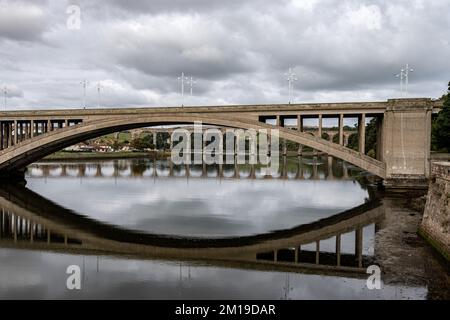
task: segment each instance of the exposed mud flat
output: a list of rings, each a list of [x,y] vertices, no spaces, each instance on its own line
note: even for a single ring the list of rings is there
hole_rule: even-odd
[[[385,208],[385,218],[377,227],[377,234],[375,240],[375,263],[381,266],[383,277],[384,284],[392,284],[408,286],[424,286],[428,288],[427,299],[450,299],[450,268],[449,263],[442,258],[438,253],[419,236],[417,232],[422,220],[422,213],[412,209],[412,199],[404,198],[391,198],[387,197],[383,199],[383,204]]]

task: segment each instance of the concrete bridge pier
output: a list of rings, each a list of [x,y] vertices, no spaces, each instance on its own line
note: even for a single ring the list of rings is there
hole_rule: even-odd
[[[386,169],[386,173],[383,184],[388,189],[397,189],[408,188],[426,189],[428,186],[428,179],[430,175],[431,124],[431,118],[433,109],[428,100],[423,98],[423,103],[408,105],[405,100],[389,100],[383,119],[379,123],[378,131],[379,135],[380,146],[378,146],[379,154],[379,160],[385,163]]]

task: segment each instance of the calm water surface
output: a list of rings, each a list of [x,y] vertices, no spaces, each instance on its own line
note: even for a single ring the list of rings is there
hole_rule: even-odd
[[[368,186],[362,182],[367,175],[356,168],[337,160],[320,157],[316,159],[289,159],[277,179],[264,179],[257,168],[241,167],[236,174],[234,166],[224,166],[223,172],[214,166],[170,167],[167,161],[131,160],[33,164],[28,170],[26,187],[5,186],[2,194],[2,227],[0,237],[0,298],[138,298],[161,299],[233,298],[268,299],[329,299],[406,298],[423,299],[428,297],[427,284],[386,283],[381,290],[367,290],[364,268],[375,260],[377,253],[376,240],[384,215]],[[83,270],[82,291],[66,290],[66,267],[75,264]],[[339,233],[341,241],[342,267],[337,269],[336,237]],[[356,246],[357,230],[361,230],[360,266]],[[212,245],[218,247],[213,256],[203,249]],[[317,263],[316,257],[320,259],[318,270],[307,267]],[[300,249],[295,255],[295,246]]]

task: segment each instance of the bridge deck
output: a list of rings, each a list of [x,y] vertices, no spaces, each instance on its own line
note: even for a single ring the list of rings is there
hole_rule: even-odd
[[[424,98],[418,99],[406,99],[396,100],[394,99],[382,102],[354,102],[332,103],[279,104],[239,105],[207,106],[163,107],[116,108],[76,109],[23,110],[9,111],[0,111],[0,117],[1,121],[27,118],[32,119],[37,119],[51,117],[77,117],[100,116],[148,114],[157,113],[248,113],[265,114],[269,115],[274,114],[279,114],[280,112],[295,113],[300,112],[318,114],[316,113],[331,114],[358,114],[362,113],[371,114],[381,114],[385,112],[388,107],[398,104],[412,106],[427,104],[434,109],[438,109],[442,108],[442,102]]]

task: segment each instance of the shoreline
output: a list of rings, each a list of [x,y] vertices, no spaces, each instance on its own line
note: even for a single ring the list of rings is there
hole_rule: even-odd
[[[155,151],[135,152],[124,151],[120,152],[107,152],[103,153],[97,152],[58,152],[43,158],[38,162],[59,161],[69,161],[78,160],[82,161],[87,160],[100,160],[123,159],[131,159],[150,158],[154,158],[155,154]],[[168,154],[165,152],[156,152],[158,158],[166,156]]]

